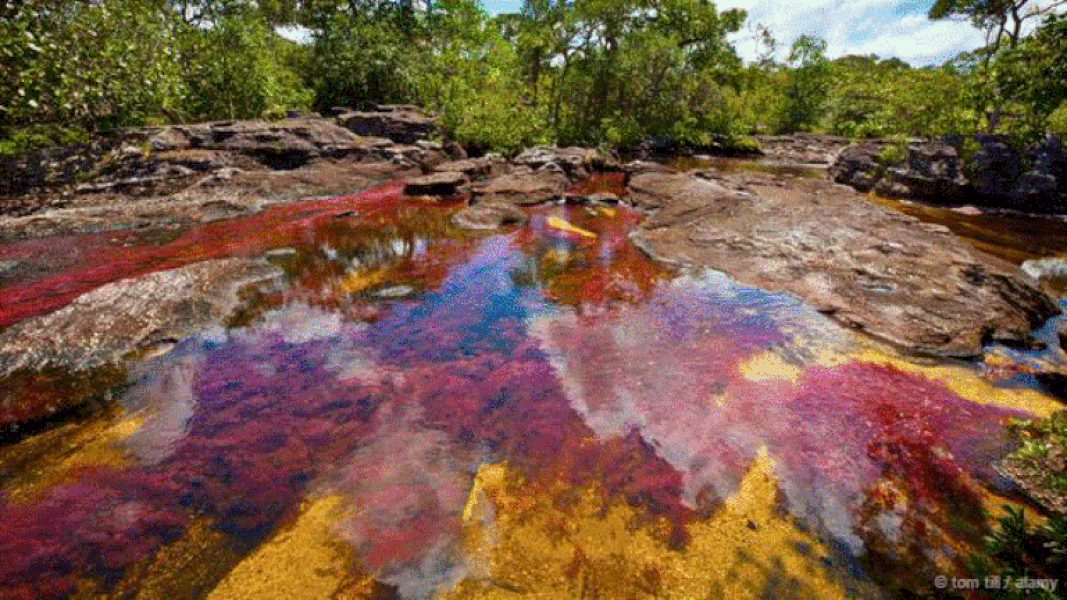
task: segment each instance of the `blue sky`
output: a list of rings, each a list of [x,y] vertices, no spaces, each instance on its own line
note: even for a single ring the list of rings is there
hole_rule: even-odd
[[[781,46],[787,48],[794,38],[804,34],[816,34],[827,40],[829,56],[833,58],[845,54],[876,54],[883,58],[897,57],[917,66],[940,63],[962,51],[971,50],[984,44],[983,34],[964,22],[947,21],[931,22],[925,17],[932,0],[720,0],[716,4],[719,10],[736,7],[748,10],[749,19],[744,28],[731,39],[744,59],[752,59],[756,56],[755,36],[756,26],[761,23],[769,28]],[[515,12],[521,7],[522,0],[481,0],[489,12]],[[782,59],[787,50],[783,49],[779,54]]]

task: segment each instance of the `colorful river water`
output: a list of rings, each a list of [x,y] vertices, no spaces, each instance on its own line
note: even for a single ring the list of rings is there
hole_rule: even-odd
[[[552,205],[535,208],[528,223],[494,235],[462,232],[449,221],[458,205],[401,197],[394,183],[361,195],[277,207],[254,216],[150,235],[127,233],[40,240],[0,247],[0,258],[32,266],[35,276],[8,284],[0,294],[0,321],[6,324],[62,306],[78,295],[110,281],[221,256],[268,256],[286,270],[285,283],[263,290],[238,320],[193,334],[164,355],[140,362],[116,409],[0,447],[0,598],[26,598],[777,598],[894,597],[933,592],[937,575],[961,575],[1002,503],[1018,501],[991,465],[1013,447],[1003,427],[1011,419],[1048,414],[1056,402],[1029,387],[994,385],[971,366],[915,364],[834,324],[793,297],[746,287],[715,271],[674,271],[654,264],[627,242],[639,215],[621,206]]]

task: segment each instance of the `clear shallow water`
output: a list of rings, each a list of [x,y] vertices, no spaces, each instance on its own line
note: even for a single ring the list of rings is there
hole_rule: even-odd
[[[84,259],[65,257],[19,293],[48,289],[57,299],[121,276],[218,256],[268,254],[287,271],[286,285],[263,292],[236,323],[191,335],[168,354],[141,364],[116,413],[58,429],[0,450],[0,589],[5,597],[415,598],[452,597],[835,597],[929,590],[935,575],[959,573],[1005,489],[989,465],[1011,448],[1002,428],[1007,419],[1048,411],[1053,403],[1030,390],[995,388],[968,367],[914,365],[841,329],[792,298],[742,286],[716,271],[674,272],[653,264],[626,241],[637,214],[615,207],[551,206],[534,211],[529,224],[492,237],[459,232],[448,221],[456,207],[397,198],[395,185],[358,198],[327,200],[186,230],[160,245],[98,238],[52,241],[84,249]],[[26,244],[23,253],[45,264],[47,243]]]

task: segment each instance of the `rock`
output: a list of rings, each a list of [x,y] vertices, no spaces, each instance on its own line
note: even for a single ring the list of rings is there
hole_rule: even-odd
[[[1057,329],[1057,334],[1058,338],[1061,348],[1067,351],[1067,322],[1061,322]]]
[[[667,165],[660,163],[642,160],[634,160],[623,165],[622,170],[629,175],[635,175],[641,173],[655,172],[670,173],[676,173],[675,169]]]
[[[246,285],[282,275],[281,271],[267,262],[244,259],[223,259],[203,262],[107,284],[81,296],[60,310],[16,323],[0,333],[0,377],[22,369],[37,370],[53,367],[79,371],[117,362],[144,344],[161,338],[182,337],[194,330],[226,318],[243,304],[236,293]]]
[[[1049,257],[1040,259],[1033,259],[1025,261],[1020,265],[1020,269],[1028,275],[1036,279],[1055,277],[1067,277],[1067,257]]]
[[[337,122],[359,136],[383,137],[402,144],[413,144],[420,140],[424,140],[438,131],[439,127],[437,120],[417,107],[409,105],[379,105],[375,111],[365,112],[347,112],[336,116]]]
[[[373,295],[376,297],[392,299],[397,298],[401,298],[411,296],[415,290],[411,285],[398,285],[376,290]]]
[[[185,134],[183,130],[172,127],[168,127],[149,137],[149,146],[152,151],[157,152],[162,152],[176,150],[191,147],[189,136]]]
[[[452,218],[453,223],[462,228],[474,230],[495,230],[507,224],[520,223],[526,220],[526,215],[523,211],[512,204],[507,203],[490,201],[468,206],[454,214]]]
[[[552,165],[558,166],[566,176],[573,180],[582,179],[588,176],[588,170],[618,170],[618,166],[598,151],[592,149],[576,147],[535,146],[524,151],[514,158],[512,162],[517,165],[527,166],[536,171]]]
[[[207,201],[200,205],[200,219],[206,222],[232,218],[249,214],[250,210],[247,206],[220,199]]]
[[[933,141],[908,144],[905,167],[892,172],[893,180],[911,190],[912,197],[923,198],[939,198],[943,201],[957,202],[961,200],[967,183],[960,170],[958,153],[955,147],[944,142]]]
[[[125,360],[161,342],[182,338],[197,329],[225,320],[244,304],[237,292],[250,284],[282,275],[282,271],[266,262],[243,259],[227,259],[203,262],[108,284],[81,296],[59,311],[21,321],[0,332],[0,381],[44,375],[54,377],[58,372],[66,381],[93,377],[99,370],[122,370]],[[85,394],[36,394],[32,386],[9,386],[0,393],[0,426],[6,426],[70,407],[88,399]],[[101,391],[90,388],[82,391],[86,394]],[[62,390],[67,384],[59,383],[54,389]]]
[[[484,196],[484,200],[495,200],[521,205],[535,204],[560,197],[569,183],[568,178],[560,172],[549,169],[543,169],[535,171],[526,168],[516,170],[511,173],[494,179],[485,184],[481,185],[474,190],[477,195]]]
[[[408,195],[422,195],[445,196],[454,195],[462,192],[469,182],[467,175],[461,172],[444,171],[409,180],[405,186],[404,193]]]
[[[51,187],[71,184],[92,170],[103,158],[122,145],[124,139],[116,137],[81,143],[70,144],[52,148],[38,149],[23,155],[0,155],[0,196],[22,194]],[[4,200],[2,204],[4,213],[10,213],[7,207],[8,201]]]
[[[1015,273],[1013,267],[979,254],[943,228],[878,206],[853,193],[821,180],[796,180],[789,190],[767,185],[744,186],[698,174],[648,173],[634,176],[630,183],[631,199],[638,207],[657,210],[634,232],[632,239],[653,257],[670,263],[711,267],[723,271],[745,283],[766,289],[793,293],[837,321],[893,343],[912,353],[946,356],[972,357],[980,354],[984,343],[993,340],[1024,341],[1032,328],[1060,311],[1053,300]]]
[[[799,132],[790,135],[768,136],[755,136],[765,158],[777,163],[815,165],[828,165],[834,162],[838,154],[849,142],[847,138],[835,136]]]
[[[882,171],[885,167],[880,156],[887,142],[864,142],[847,147],[839,153],[835,162],[830,166],[829,171],[831,178],[836,182],[851,186],[861,192],[871,191],[881,179]]]
[[[603,204],[617,204],[621,201],[617,195],[609,192],[597,192],[590,194],[565,194],[563,200],[569,204],[579,204],[583,205],[596,203]]]
[[[971,155],[968,169],[971,175],[971,185],[975,193],[983,197],[992,198],[1005,196],[1022,174],[1022,157],[1013,149],[1007,136],[987,134],[979,134],[973,137],[979,144],[979,148]]]
[[[433,167],[436,172],[456,172],[465,174],[469,179],[482,179],[491,176],[494,172],[494,162],[487,157],[467,159],[446,162]]]
[[[223,122],[173,127],[187,137],[190,147],[223,150],[254,156],[271,168],[286,170],[302,166],[314,157],[323,156],[337,157],[355,154],[371,156],[383,145],[380,140],[366,139],[341,126],[326,120],[316,119],[292,119],[276,122],[250,121]]]
[[[862,191],[874,189],[883,194],[917,199],[937,204],[970,204],[1036,213],[1055,214],[1067,213],[1067,154],[1058,138],[1052,137],[1025,147],[1010,135],[976,134],[970,137],[948,136],[938,140],[914,140],[908,144],[903,160],[883,158],[889,141],[879,140],[852,145],[841,152],[829,170],[833,179]],[[977,146],[974,151],[961,152],[961,148]]]

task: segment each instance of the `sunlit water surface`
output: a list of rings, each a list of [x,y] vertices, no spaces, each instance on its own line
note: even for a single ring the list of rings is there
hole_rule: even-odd
[[[1048,413],[1055,403],[1026,387],[996,387],[967,365],[915,365],[839,327],[793,297],[749,288],[716,271],[672,271],[651,262],[626,240],[639,215],[621,207],[556,205],[535,209],[528,223],[494,236],[460,232],[449,219],[458,206],[399,197],[396,184],[363,195],[276,208],[258,215],[154,235],[114,234],[25,242],[0,249],[0,256],[35,263],[38,275],[3,290],[5,324],[58,307],[77,295],[116,279],[222,256],[267,256],[286,270],[285,281],[260,291],[234,324],[193,334],[165,355],[140,363],[117,411],[0,448],[0,596],[7,598],[119,597],[126,598],[591,598],[890,597],[931,590],[936,575],[960,573],[1010,489],[990,466],[1013,447],[1002,426],[1010,419]]]

